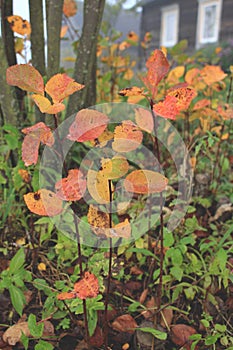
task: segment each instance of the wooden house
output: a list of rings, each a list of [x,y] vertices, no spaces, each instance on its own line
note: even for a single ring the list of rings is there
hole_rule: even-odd
[[[209,44],[216,44],[225,41],[233,40],[233,0],[142,0],[141,4],[142,8],[141,27],[141,36],[143,39],[145,32],[151,32],[153,39],[153,46],[156,47],[162,46],[171,47],[181,40],[188,39],[188,46],[190,51],[200,48]]]

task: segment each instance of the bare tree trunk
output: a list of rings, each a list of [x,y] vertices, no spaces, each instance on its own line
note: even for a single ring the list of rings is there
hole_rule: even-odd
[[[47,9],[48,7],[47,16],[47,44],[48,50],[47,77],[49,78],[55,74],[58,73],[60,64],[60,35],[62,19],[63,7],[63,0],[48,0],[47,5],[48,3]]]
[[[0,98],[0,106],[3,122],[4,123],[6,123],[11,124],[15,126],[19,125],[19,113],[18,104],[14,94],[15,90],[15,89],[7,84],[6,79],[6,70],[8,67],[8,63],[6,57],[6,55],[4,49],[3,41],[0,37],[0,85],[1,89]]]
[[[85,88],[81,90],[70,96],[68,104],[67,111],[66,115],[68,116],[77,111],[81,109],[95,104],[96,100],[96,49],[99,31],[102,19],[105,2],[105,0],[85,0],[84,5],[84,13],[83,15],[84,19],[81,37],[79,41],[78,52],[75,64],[74,74],[73,77],[76,81],[85,85]]]
[[[42,0],[29,0],[30,21],[32,30],[30,39],[31,41],[32,63],[32,64],[41,74],[43,77],[46,73],[45,64],[45,45],[44,34],[43,11],[43,4]]]
[[[13,13],[13,1],[11,0],[1,0],[1,23],[2,37],[4,48],[5,55],[8,66],[11,66],[17,64],[16,53],[15,54],[14,43],[14,35],[7,20],[7,16],[11,16]],[[16,87],[15,89],[19,107],[22,111],[24,110],[24,106],[23,101],[25,94],[22,90]]]
[[[44,34],[43,11],[43,0],[29,0],[30,23],[31,25],[31,34],[30,38],[31,42],[32,64],[41,74],[42,76],[46,76],[45,59],[45,45]],[[40,112],[39,108],[35,105],[35,117],[36,121],[44,121],[44,114]]]

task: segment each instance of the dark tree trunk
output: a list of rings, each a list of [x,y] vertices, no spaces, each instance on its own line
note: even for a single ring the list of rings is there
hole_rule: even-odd
[[[83,23],[82,33],[81,37],[79,41],[78,52],[76,60],[73,78],[79,83],[85,84],[85,88],[74,94],[70,96],[68,104],[67,111],[66,115],[69,116],[73,113],[81,109],[95,104],[96,100],[96,49],[99,31],[102,19],[105,2],[105,0],[85,0],[84,4]]]
[[[2,120],[1,124],[7,123],[15,126],[20,125],[19,120],[19,113],[18,104],[14,92],[15,94],[15,89],[7,84],[6,79],[6,70],[8,67],[8,63],[6,57],[6,55],[4,49],[3,41],[0,37],[0,85],[1,89],[0,98],[0,104],[1,116]]]
[[[30,19],[31,27],[32,30],[30,39],[31,41],[32,63],[32,64],[41,74],[43,77],[46,73],[45,62],[45,45],[44,34],[43,11],[43,4],[42,0],[29,0]]]
[[[1,0],[1,22],[2,37],[4,48],[5,56],[9,67],[10,66],[17,64],[16,53],[15,54],[14,43],[14,35],[7,20],[7,16],[11,16],[13,13],[13,1],[11,0]],[[24,110],[24,106],[23,101],[25,94],[21,89],[17,88],[15,88],[19,107],[22,112]]]
[[[41,74],[42,76],[46,76],[45,59],[45,46],[44,33],[43,10],[43,0],[29,0],[30,21],[31,27],[31,34],[30,38],[31,42],[32,64]],[[35,106],[35,117],[37,122],[44,121],[44,114],[40,112],[37,106]]]
[[[62,19],[63,7],[63,0],[49,0],[47,3],[47,41],[48,53],[47,58],[48,56],[47,75],[48,79],[59,71],[60,61],[60,35]]]

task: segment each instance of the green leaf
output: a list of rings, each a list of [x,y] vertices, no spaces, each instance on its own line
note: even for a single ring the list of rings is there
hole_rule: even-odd
[[[52,345],[49,343],[45,341],[41,340],[38,343],[37,345],[36,343],[35,350],[52,350],[54,349],[53,345]]]
[[[25,261],[25,257],[24,248],[20,248],[13,258],[11,260],[9,268],[9,272],[12,274],[16,273],[23,265]]]
[[[96,328],[98,318],[97,311],[92,309],[90,311],[89,309],[88,316],[88,328],[90,336],[92,336],[93,335]]]
[[[214,327],[215,329],[215,330],[221,333],[227,332],[226,331],[226,325],[217,324],[216,323]]]
[[[25,297],[23,293],[20,289],[13,285],[10,285],[8,289],[10,294],[12,304],[17,313],[21,316],[22,316],[22,314],[23,308],[26,302]]]
[[[178,267],[179,266],[176,266],[172,267],[170,271],[171,275],[177,279],[179,281],[181,281],[183,275],[183,271],[182,268]]]
[[[162,340],[166,340],[167,338],[167,333],[159,331],[159,330],[153,328],[147,327],[139,328],[141,327],[137,328],[138,329],[142,331],[143,332],[152,334],[155,338]]]
[[[31,335],[36,338],[40,338],[42,336],[44,327],[44,323],[41,323],[37,324],[36,317],[34,314],[30,314],[28,320],[28,325]]]
[[[23,332],[21,335],[20,341],[21,341],[23,345],[25,350],[29,349],[28,348],[29,343],[29,339]]]
[[[5,134],[5,139],[10,150],[15,150],[18,146],[18,139],[14,136],[16,135],[8,134],[6,136]]]
[[[216,343],[219,337],[219,334],[214,335],[213,336],[211,335],[207,336],[205,340],[205,345],[212,345]]]

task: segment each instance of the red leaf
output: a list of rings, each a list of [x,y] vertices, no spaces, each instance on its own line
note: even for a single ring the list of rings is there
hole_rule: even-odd
[[[40,122],[30,127],[22,129],[22,132],[26,135],[23,141],[22,148],[22,158],[26,166],[33,165],[31,164],[36,164],[38,159],[38,153],[40,142],[47,145],[48,146],[52,146],[54,142],[54,140],[52,132],[49,127],[48,127],[42,122]]]
[[[73,201],[80,200],[83,196],[84,193],[86,189],[86,180],[83,176],[82,172],[80,170],[76,169],[72,169],[68,171],[68,176],[58,181],[55,186],[56,192],[58,197],[64,200],[69,201]]]
[[[77,91],[85,87],[83,85],[76,82],[66,74],[65,73],[63,74],[57,74],[52,77],[47,83],[45,87],[45,91],[52,97],[54,103],[59,103],[65,99],[67,97]]]
[[[77,113],[75,120],[70,127],[69,134],[67,138],[74,141],[83,142],[96,139],[103,133],[107,126],[108,121],[109,121],[108,117],[104,114],[98,111],[89,109],[83,109]]]
[[[84,275],[84,277],[74,285],[74,290],[80,299],[93,298],[97,296],[99,292],[99,286],[97,277],[89,272],[85,272]]]
[[[134,332],[138,325],[132,316],[128,314],[124,314],[116,318],[112,324],[112,328],[120,332],[134,333]]]
[[[36,192],[35,193],[31,192],[24,195],[24,199],[27,206],[30,211],[36,214],[44,216],[54,216],[60,214],[63,210],[62,204],[62,200],[57,197],[55,193],[49,190],[45,189],[41,189]]]
[[[171,96],[167,95],[164,101],[161,101],[153,106],[153,108],[154,112],[160,116],[165,117],[163,118],[175,120],[175,117],[179,114],[179,110],[177,107],[177,99],[173,96]]]
[[[161,174],[160,173],[149,170],[136,170],[132,172],[125,178],[124,185],[125,189],[129,192],[140,193],[138,194],[156,193],[161,192],[166,188],[168,181],[166,177],[165,177]]]
[[[192,341],[189,340],[189,337],[194,334],[196,334],[196,330],[193,328],[187,325],[183,324],[178,324],[174,326],[173,326],[171,330],[171,339],[173,343],[182,347],[187,350],[191,350],[191,347]],[[194,349],[198,349],[197,345]]]
[[[156,49],[152,54],[147,61],[146,66],[148,70],[146,77],[143,78],[144,83],[151,92],[154,97],[155,94],[157,85],[164,77],[168,72],[169,70],[169,63],[163,52],[160,50]]]
[[[6,79],[8,84],[13,86],[17,86],[23,90],[40,94],[44,95],[44,84],[43,79],[40,73],[32,66],[28,64],[18,64],[8,68],[6,72]]]

